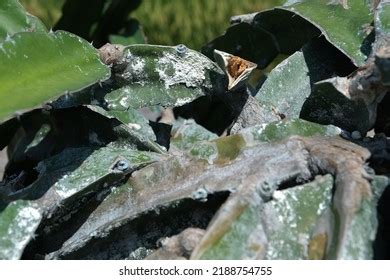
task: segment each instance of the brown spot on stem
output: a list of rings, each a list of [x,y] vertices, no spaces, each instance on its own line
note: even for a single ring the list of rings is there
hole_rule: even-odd
[[[324,232],[324,234],[319,234],[314,236],[310,241],[308,247],[308,259],[313,260],[321,260],[325,258],[327,243],[327,236]]]
[[[250,67],[250,66],[249,62],[239,57],[235,56],[231,56],[228,60],[228,64],[227,67],[228,72],[232,78],[237,79],[246,69]]]

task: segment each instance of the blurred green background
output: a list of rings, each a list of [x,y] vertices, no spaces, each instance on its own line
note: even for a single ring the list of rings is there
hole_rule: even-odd
[[[194,49],[198,49],[209,41],[223,33],[229,25],[229,20],[232,15],[236,15],[255,12],[270,8],[282,4],[286,0],[143,0],[141,5],[131,16],[139,21],[143,28],[149,44],[175,45],[182,43]],[[61,8],[65,0],[19,0],[29,12],[39,17],[49,28],[53,26],[61,16]]]

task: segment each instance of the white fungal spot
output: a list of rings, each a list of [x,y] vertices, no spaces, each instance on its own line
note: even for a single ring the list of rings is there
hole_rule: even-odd
[[[130,123],[129,122],[128,127],[135,130],[140,130],[141,129],[141,125],[134,123]]]
[[[41,218],[41,214],[38,209],[31,206],[21,206],[24,207],[20,209],[20,206],[13,205],[8,207],[16,207],[17,214],[9,226],[6,234],[0,237],[0,244],[7,244],[7,246],[2,246],[2,251],[0,255],[9,259],[19,259],[23,249],[33,236],[36,228],[38,226],[38,222]]]
[[[284,198],[285,197],[283,193],[284,192],[279,191],[275,191],[272,196],[273,199],[276,200],[280,200]]]
[[[192,101],[192,98],[188,97],[186,98],[179,98],[177,99],[175,105],[174,103],[174,107],[176,107],[184,105]]]
[[[146,61],[142,57],[133,55],[129,50],[126,56],[126,61],[128,64],[127,69],[122,75],[123,78],[139,84],[144,85],[146,80],[147,80],[147,73],[145,70]]]
[[[169,52],[164,52],[162,57],[156,61],[156,71],[158,72],[160,79],[164,82],[166,90],[172,86],[178,84],[184,84],[189,87],[198,87],[202,85],[206,79],[205,74],[204,65],[207,65],[209,63],[206,59],[201,56],[195,55],[192,52],[188,51],[184,56],[180,56],[177,54]]]

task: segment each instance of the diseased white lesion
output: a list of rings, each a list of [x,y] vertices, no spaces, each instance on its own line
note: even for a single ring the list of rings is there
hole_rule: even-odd
[[[148,79],[148,74],[145,68],[146,63],[145,59],[140,56],[134,55],[128,50],[125,56],[125,60],[127,64],[127,70],[122,73],[122,77],[126,80],[130,80],[132,82],[137,83],[141,85],[145,85],[145,84]]]
[[[140,130],[141,129],[141,125],[140,125],[136,123],[128,123],[127,126],[132,129],[136,130]]]
[[[331,5],[338,5],[338,4],[342,5],[344,9],[349,9],[348,2],[348,0],[330,0],[328,4]]]
[[[192,98],[190,97],[185,98],[185,97],[183,98],[178,98],[175,103],[174,106],[174,107],[178,107],[186,104],[192,101]]]
[[[156,59],[156,70],[159,75],[160,79],[164,84],[165,88],[168,89],[172,86],[178,84],[184,84],[188,87],[199,87],[206,83],[206,74],[207,68],[204,66],[210,63],[203,56],[197,55],[192,51],[188,51],[184,56],[180,56],[176,54],[169,51],[162,52],[162,56]]]
[[[36,229],[38,225],[42,215],[38,209],[32,206],[28,206],[22,205],[23,206],[12,205],[11,207],[16,207],[17,214],[8,227],[7,234],[0,238],[0,244],[6,245],[1,247],[1,258],[5,257],[10,260],[19,259],[22,253],[24,248],[33,236]],[[19,203],[18,201],[13,203]]]

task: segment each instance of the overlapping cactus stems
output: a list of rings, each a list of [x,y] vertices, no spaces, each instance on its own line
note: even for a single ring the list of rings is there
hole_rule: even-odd
[[[40,23],[35,19],[22,28],[0,22],[5,31],[0,47],[0,95],[10,97],[1,106],[0,147],[7,147],[9,160],[0,189],[0,259],[36,258],[57,259],[141,259],[146,258],[203,259],[370,259],[374,257],[373,243],[379,234],[377,204],[388,183],[388,169],[375,162],[385,162],[389,158],[380,147],[387,147],[387,137],[363,138],[370,129],[388,133],[387,111],[381,110],[389,88],[389,23],[390,4],[384,1],[378,6],[361,1],[326,2],[312,1],[289,1],[289,5],[253,14],[234,17],[226,33],[206,45],[201,53],[180,45],[174,47],[137,44],[126,46],[109,44],[97,50],[83,39],[64,31],[51,32],[38,28]],[[28,16],[18,4],[12,11],[23,19]]]

